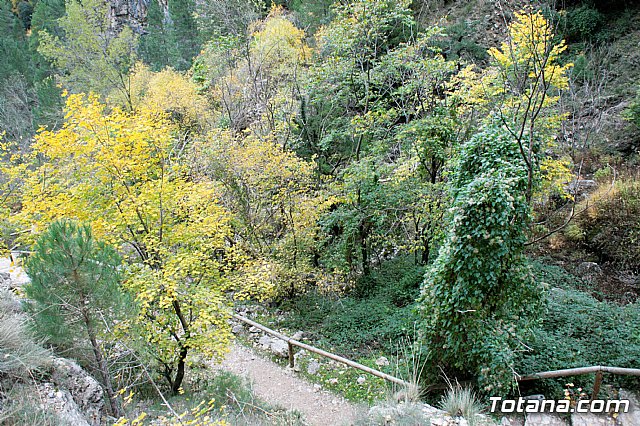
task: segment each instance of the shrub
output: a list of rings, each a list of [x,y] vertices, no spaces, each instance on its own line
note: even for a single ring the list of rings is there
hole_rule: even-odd
[[[585,4],[581,6],[570,10],[566,14],[567,25],[566,38],[570,40],[588,40],[594,38],[597,32],[601,26],[604,20],[603,14],[591,6]]]
[[[454,386],[450,384],[450,387],[442,398],[440,404],[440,408],[448,413],[453,417],[461,416],[465,418],[470,426],[474,426],[476,423],[476,415],[480,414],[481,406],[475,393],[470,388],[462,387],[458,384]]]

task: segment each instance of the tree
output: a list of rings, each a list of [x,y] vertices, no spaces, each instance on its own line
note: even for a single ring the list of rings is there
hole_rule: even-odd
[[[515,382],[513,370],[516,352],[525,349],[524,342],[541,301],[540,287],[534,282],[523,251],[531,212],[526,196],[528,171],[520,152],[518,143],[508,130],[499,124],[489,123],[463,146],[451,185],[453,204],[445,240],[434,263],[426,274],[419,301],[424,321],[424,338],[428,346],[428,363],[432,369],[432,378],[440,374],[435,367],[440,366],[449,374],[466,377],[473,374],[486,393],[508,393]]]
[[[134,112],[127,112],[116,106],[108,110],[95,95],[68,95],[65,122],[59,131],[44,131],[36,136],[37,162],[31,159],[34,169],[26,176],[21,212],[15,218],[37,234],[50,222],[61,217],[73,218],[90,223],[96,236],[129,251],[131,259],[124,285],[135,297],[140,309],[134,327],[175,394],[179,391],[191,351],[210,357],[221,356],[231,336],[228,322],[232,294],[244,284],[230,279],[236,256],[229,242],[231,236],[230,213],[217,202],[216,185],[211,181],[193,176],[187,167],[180,164],[179,141],[172,139],[173,129],[163,112],[141,106]]]
[[[81,335],[89,341],[93,354],[93,363],[101,378],[107,394],[112,414],[119,418],[123,413],[117,402],[103,348],[100,341],[104,328],[103,321],[112,321],[115,313],[121,313],[124,295],[120,287],[121,274],[118,269],[121,261],[115,250],[103,242],[94,239],[90,226],[63,219],[55,222],[39,237],[34,247],[34,251],[25,264],[26,270],[32,281],[24,286],[26,296],[31,302],[29,306],[40,332],[49,337],[51,342],[62,347],[73,348]]]
[[[164,7],[160,1],[154,0],[149,3],[145,32],[140,39],[139,53],[142,59],[155,71],[159,71],[169,66],[177,70],[188,70],[191,66],[193,58],[199,53],[201,46],[201,40],[194,16],[195,4],[190,0],[169,0]]]
[[[565,42],[556,43],[551,24],[544,17],[540,11],[525,10],[515,14],[515,20],[509,26],[509,39],[498,48],[491,48],[488,52],[493,61],[494,67],[486,71],[482,79],[471,82],[466,99],[469,103],[483,104],[488,110],[498,114],[503,123],[517,142],[528,172],[527,198],[530,202],[534,194],[534,182],[539,171],[540,161],[545,151],[553,146],[553,138],[563,118],[556,107],[559,99],[560,91],[568,87],[567,71],[572,67],[571,63],[560,65],[559,59],[566,46]]]
[[[105,96],[115,91],[129,101],[127,106],[131,107],[128,71],[133,64],[137,38],[129,27],[125,27],[118,34],[111,26],[108,11],[108,4],[101,0],[88,0],[81,2],[74,0],[68,0],[66,4],[66,14],[57,22],[64,35],[60,37],[45,30],[40,31],[38,51],[58,68],[60,80],[72,91],[77,93],[92,91]]]
[[[235,244],[253,260],[248,263],[245,279],[256,281],[254,277],[262,277],[265,282],[254,284],[259,286],[271,285],[280,295],[293,296],[306,286],[307,280],[314,275],[312,269],[314,260],[318,255],[315,249],[319,231],[318,219],[327,206],[322,192],[318,190],[314,164],[300,158],[294,153],[281,147],[273,140],[273,136],[259,137],[253,134],[245,135],[235,135],[229,131],[217,130],[209,134],[208,138],[195,142],[190,148],[189,153],[200,173],[221,183],[220,199],[227,209],[236,213],[233,227]]]

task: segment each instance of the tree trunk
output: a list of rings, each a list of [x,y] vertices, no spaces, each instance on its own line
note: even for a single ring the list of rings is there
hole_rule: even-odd
[[[123,416],[123,413],[116,399],[116,396],[113,389],[106,361],[103,356],[97,341],[95,331],[86,310],[83,314],[85,323],[94,354],[95,359],[108,397],[111,413],[114,417],[119,418]]]
[[[188,350],[185,346],[180,351],[179,357],[176,374],[172,384],[172,392],[175,396],[178,394],[185,375],[185,367]]]

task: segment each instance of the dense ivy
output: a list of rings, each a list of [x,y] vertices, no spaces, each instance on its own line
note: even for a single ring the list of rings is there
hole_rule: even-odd
[[[491,123],[476,135],[463,147],[452,181],[453,203],[447,237],[433,265],[427,272],[420,297],[421,311],[424,318],[424,336],[429,348],[428,360],[433,375],[438,375],[437,366],[442,366],[447,373],[476,376],[483,390],[495,394],[507,392],[513,384],[513,370],[516,354],[529,330],[529,325],[540,303],[540,290],[534,282],[523,251],[530,214],[530,209],[525,197],[527,171],[519,154],[517,143],[506,129]]]

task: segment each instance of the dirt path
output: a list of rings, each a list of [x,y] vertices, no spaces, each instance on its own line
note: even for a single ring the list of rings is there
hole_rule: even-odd
[[[308,424],[315,426],[328,426],[351,425],[356,417],[357,407],[340,397],[318,388],[318,385],[311,384],[292,372],[257,354],[249,349],[234,342],[230,352],[222,364],[213,368],[222,368],[241,376],[248,377],[253,384],[253,389],[257,397],[265,401],[290,409],[296,410],[303,414]]]

